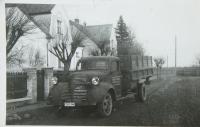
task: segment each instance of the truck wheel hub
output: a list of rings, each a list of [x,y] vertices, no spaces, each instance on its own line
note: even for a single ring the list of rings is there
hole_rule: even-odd
[[[104,99],[103,104],[103,108],[105,113],[109,114],[112,110],[112,100],[111,96],[106,96]]]

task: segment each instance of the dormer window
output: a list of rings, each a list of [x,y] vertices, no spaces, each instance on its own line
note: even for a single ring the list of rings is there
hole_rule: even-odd
[[[61,27],[62,22],[59,20],[57,20],[57,34],[62,34]]]

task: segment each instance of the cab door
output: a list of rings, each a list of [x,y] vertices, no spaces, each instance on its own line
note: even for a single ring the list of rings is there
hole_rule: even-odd
[[[122,78],[120,70],[119,61],[115,60],[116,61],[112,61],[111,64],[111,74],[112,80],[111,78],[112,82],[111,80],[113,86],[114,86],[116,94],[117,99],[118,98],[121,97],[121,76]]]

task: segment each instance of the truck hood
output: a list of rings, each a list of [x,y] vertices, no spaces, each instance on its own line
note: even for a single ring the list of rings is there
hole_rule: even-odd
[[[86,71],[79,71],[71,73],[70,77],[72,85],[73,84],[86,84],[91,81],[92,78],[95,77],[99,77],[100,81],[103,81],[108,80],[109,76],[107,75],[109,75],[109,71],[101,70],[88,70]]]
[[[79,77],[92,77],[97,76],[101,77],[109,74],[109,72],[107,71],[102,70],[104,71],[101,70],[99,71],[100,70],[89,70],[85,71],[80,71],[72,72],[70,76],[71,76],[71,78],[79,76],[77,77],[81,76]]]

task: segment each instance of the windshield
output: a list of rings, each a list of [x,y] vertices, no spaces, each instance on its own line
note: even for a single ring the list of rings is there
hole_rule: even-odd
[[[104,60],[105,61],[101,60],[98,60],[94,61],[79,61],[77,65],[77,70],[106,70],[108,67],[108,62]]]

